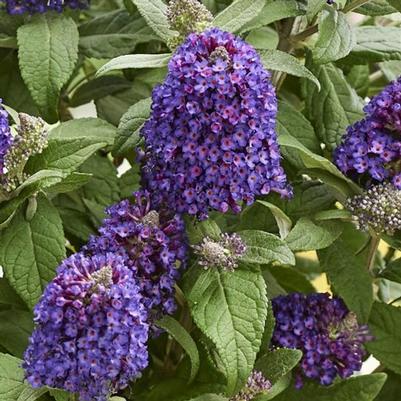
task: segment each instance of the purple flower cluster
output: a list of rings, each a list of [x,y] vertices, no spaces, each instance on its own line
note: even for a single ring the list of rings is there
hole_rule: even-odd
[[[13,140],[9,124],[8,118],[8,114],[2,105],[2,99],[0,99],[0,176],[6,173],[5,164],[5,160],[6,156],[13,144]]]
[[[86,248],[87,253],[95,254],[102,252],[110,252],[128,254],[128,266],[134,273],[141,286],[141,292],[144,298],[143,302],[151,320],[160,317],[161,313],[173,314],[176,308],[174,297],[175,291],[174,286],[180,275],[180,269],[186,268],[187,244],[184,221],[178,216],[165,211],[157,212],[151,208],[148,192],[141,191],[134,194],[136,200],[135,204],[125,200],[107,209],[108,218],[103,223],[99,230],[100,235],[92,238]]]
[[[70,392],[79,393],[81,401],[106,401],[111,393],[127,386],[129,381],[139,376],[148,363],[147,341],[149,328],[146,309],[142,304],[142,297],[133,273],[127,266],[127,256],[108,253],[95,255],[91,257],[78,253],[65,260],[58,269],[56,278],[49,284],[34,311],[36,328],[30,339],[30,343],[25,353],[23,366],[30,384],[35,388],[45,386],[64,389]]]
[[[331,385],[338,374],[342,378],[350,377],[355,371],[360,370],[365,352],[363,348],[363,343],[371,339],[367,327],[358,325],[356,317],[353,313],[349,311],[342,300],[338,298],[332,298],[327,294],[314,294],[306,295],[298,293],[294,293],[286,296],[279,296],[273,300],[273,310],[276,321],[272,342],[273,347],[283,347],[302,350],[303,354],[296,383],[297,387],[302,387],[304,377],[318,381],[323,385]]]
[[[144,187],[150,191],[153,200],[157,206],[164,204],[180,213],[186,212],[201,219],[207,219],[209,208],[225,213],[230,209],[236,212],[240,211],[240,202],[253,203],[256,195],[264,195],[274,191],[284,196],[291,196],[291,190],[280,162],[281,157],[275,131],[277,104],[274,88],[270,80],[270,74],[264,69],[258,54],[251,46],[232,34],[213,28],[199,34],[193,32],[177,50],[170,62],[168,75],[163,84],[156,87],[153,92],[152,114],[141,132],[146,142],[142,173]]]
[[[334,151],[334,162],[342,172],[365,187],[385,181],[391,181],[397,189],[401,189],[401,167],[399,162],[401,153],[401,77],[386,87],[383,91],[371,100],[364,110],[366,114],[365,118],[348,128],[340,146]]]
[[[401,76],[398,79],[390,83],[383,91],[373,98],[365,108],[364,111],[384,127],[398,134],[397,137],[400,138],[401,134]]]
[[[254,370],[251,374],[248,379],[245,387],[236,395],[229,400],[232,401],[252,401],[256,397],[263,393],[267,393],[271,389],[272,385],[269,380],[265,378],[262,372]]]
[[[62,12],[65,8],[76,9],[82,9],[86,8],[89,4],[89,0],[0,0],[0,7],[2,3],[3,3],[8,13],[12,15],[19,15],[27,13],[30,14],[40,13],[44,13],[50,11]]]

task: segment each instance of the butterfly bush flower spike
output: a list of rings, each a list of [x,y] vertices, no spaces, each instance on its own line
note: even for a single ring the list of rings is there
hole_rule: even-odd
[[[2,104],[2,100],[0,98],[0,179],[3,179],[4,175],[8,173],[7,160],[7,156],[12,146],[13,142],[13,138],[9,124],[8,116],[9,117],[8,113],[5,109]]]
[[[133,272],[127,266],[126,256],[108,253],[95,255],[91,257],[78,253],[65,260],[58,269],[56,278],[49,284],[34,311],[35,328],[24,356],[23,364],[28,382],[35,388],[45,386],[62,389],[74,393],[78,393],[81,401],[107,401],[110,395],[127,386],[130,381],[138,377],[148,364],[147,342],[149,329],[146,310],[142,304],[142,297]]]
[[[0,11],[2,6],[6,9],[9,14],[13,15],[30,14],[43,13],[51,11],[62,12],[65,8],[76,9],[83,9],[89,6],[89,0],[0,0]]]
[[[401,189],[401,170],[399,162],[401,155],[401,78],[390,84],[379,94],[371,100],[365,108],[365,118],[349,127],[341,143],[334,152],[334,162],[343,173],[363,186],[366,187],[390,180],[396,188]]]
[[[327,294],[314,294],[306,295],[298,293],[294,293],[289,295],[273,298],[273,310],[276,321],[272,342],[272,347],[282,347],[301,350],[303,355],[296,381],[296,387],[302,387],[305,378],[314,380],[325,386],[332,384],[337,376],[343,379],[349,377],[355,372],[360,370],[365,352],[362,344],[372,339],[366,326],[360,326],[354,314],[348,310],[343,301],[338,298],[332,298]]]
[[[291,196],[292,192],[281,164],[281,157],[276,135],[277,100],[269,73],[264,69],[259,56],[254,48],[232,34],[214,28],[201,33],[192,33],[176,51],[169,64],[167,77],[163,84],[156,87],[153,92],[152,113],[141,132],[145,142],[145,154],[140,155],[143,163],[142,174],[142,183],[150,192],[155,206],[164,205],[181,213],[188,213],[201,219],[207,219],[210,208],[226,214],[229,210],[239,213],[242,203],[252,204],[257,196],[276,192],[285,197]]]
[[[100,236],[92,237],[85,251],[94,254],[101,252],[127,253],[129,259],[127,265],[134,273],[140,284],[145,308],[149,311],[151,320],[159,318],[162,313],[172,314],[175,310],[176,306],[174,298],[175,291],[174,286],[180,275],[180,271],[186,268],[188,248],[184,222],[181,217],[164,210],[151,208],[149,194],[144,191],[134,193],[134,202],[125,200],[110,207],[106,210],[108,216],[99,229]]]

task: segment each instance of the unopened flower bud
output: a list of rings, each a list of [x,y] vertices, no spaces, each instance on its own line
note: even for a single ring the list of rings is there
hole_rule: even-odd
[[[262,372],[254,370],[248,378],[246,386],[236,395],[229,400],[232,401],[250,401],[261,394],[267,392],[271,389],[272,385],[269,380],[266,379],[262,373]]]
[[[386,233],[393,236],[394,232],[401,229],[401,190],[396,189],[393,184],[388,183],[373,186],[362,194],[347,200],[346,204],[346,208],[352,213],[354,221],[358,229],[365,231],[372,230],[377,234]]]

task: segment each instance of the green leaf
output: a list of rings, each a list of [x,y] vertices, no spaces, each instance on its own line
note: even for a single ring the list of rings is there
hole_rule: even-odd
[[[401,61],[400,61],[394,60],[396,61],[389,61],[381,63],[380,64],[380,68],[388,81],[392,81],[398,79],[399,76],[401,76]]]
[[[400,347],[401,339],[401,308],[389,305],[383,303],[375,302],[372,308],[372,312],[368,323],[371,331],[374,337],[373,341],[367,343],[367,350],[371,353],[385,366],[390,369],[399,374],[401,373],[401,351]]]
[[[401,388],[401,377],[391,371],[387,370],[383,373],[387,373],[387,379],[382,389],[378,395],[375,399],[375,401],[398,401]]]
[[[363,103],[355,91],[346,80],[341,70],[330,64],[316,66],[312,66],[311,70],[320,82],[322,88],[319,93],[314,85],[307,83],[306,88],[307,95],[306,100],[306,108],[308,116],[314,125],[315,131],[326,145],[329,150],[333,150],[336,146],[340,144],[342,136],[345,134],[347,127],[363,116]]]
[[[293,17],[300,15],[305,14],[305,10],[300,2],[296,0],[266,0],[265,5],[259,14],[259,15],[244,25],[241,30],[241,33],[269,25],[273,22],[278,21],[282,19]]]
[[[79,188],[88,183],[92,177],[92,174],[78,173],[74,172],[68,176],[60,182],[50,186],[46,192],[51,193],[64,193],[74,191]]]
[[[257,230],[245,230],[238,233],[247,245],[247,253],[241,258],[245,263],[260,264],[278,263],[285,265],[295,265],[295,258],[292,252],[284,241],[272,234]]]
[[[175,32],[170,29],[166,14],[167,10],[167,5],[160,0],[131,0],[135,5],[138,9],[139,13],[143,16],[147,23],[161,39],[166,42],[174,36]]]
[[[50,170],[58,170],[67,175],[71,174],[73,172],[86,160],[98,150],[108,145],[107,139],[88,136],[86,137],[78,137],[63,139],[55,138],[49,139],[48,146],[41,154],[37,155],[30,159],[27,165],[28,171],[36,171],[45,169]]]
[[[174,319],[169,316],[164,316],[162,319],[156,322],[157,326],[158,326],[165,330],[178,342],[185,351],[189,357],[191,361],[191,370],[190,374],[189,383],[191,383],[195,378],[198,372],[200,365],[199,353],[196,344],[190,335],[181,324]]]
[[[24,383],[25,374],[21,367],[22,361],[19,359],[7,354],[0,353],[0,399],[3,401],[35,401],[45,393],[47,389],[34,390]]]
[[[96,202],[100,207],[103,214],[104,208],[120,200],[120,189],[118,181],[117,172],[116,168],[107,156],[102,156],[98,154],[95,154],[80,167],[80,171],[84,173],[88,173],[92,172],[92,177],[88,184],[81,188],[80,193],[84,199]]]
[[[228,399],[220,395],[216,394],[204,394],[200,396],[197,396],[199,397],[189,399],[188,401],[229,401]]]
[[[138,12],[132,15],[124,10],[115,10],[90,20],[80,25],[79,30],[80,35],[79,46],[82,53],[86,56],[100,59],[103,58],[111,58],[130,53],[134,50],[137,45],[141,43],[146,43],[154,39],[158,39]]]
[[[81,138],[84,136],[89,139],[97,139],[101,142],[107,143],[107,145],[113,145],[116,135],[116,128],[107,122],[99,118],[87,117],[89,118],[79,118],[61,123],[51,130],[49,134],[49,139],[57,139],[64,140],[68,139]]]
[[[36,213],[30,221],[26,221],[24,210],[19,210],[8,227],[0,233],[0,263],[4,268],[7,277],[16,291],[31,309],[37,303],[46,285],[54,276],[56,268],[61,261],[65,257],[64,234],[61,220],[56,208],[42,195],[38,198],[38,205]]]
[[[401,2],[398,0],[387,0],[388,3],[393,7],[399,11],[401,11]]]
[[[319,35],[312,52],[314,61],[318,64],[323,64],[341,59],[348,55],[354,46],[355,44],[355,35],[353,30],[348,22],[346,16],[341,12],[337,12],[333,7],[328,11],[324,10],[321,15],[319,26]]]
[[[239,31],[244,25],[255,18],[262,10],[265,5],[266,0],[235,0],[232,4],[225,9],[219,14],[216,17],[212,23],[212,26],[221,28],[223,30],[235,33]]]
[[[165,54],[137,54],[121,56],[114,59],[110,61],[101,67],[98,71],[96,75],[99,76],[114,70],[129,69],[156,68],[167,66],[168,63],[172,55],[169,53]]]
[[[296,166],[299,168],[304,168],[308,170],[312,176],[324,176],[326,184],[332,186],[339,191],[343,198],[346,198],[360,191],[359,187],[354,183],[343,175],[331,161],[319,155],[313,153],[305,147],[299,142],[297,140],[286,133],[281,133],[278,138],[279,143],[281,148],[287,151],[290,150],[291,154],[297,156],[297,161]],[[290,160],[292,163],[292,158]]]
[[[265,50],[267,49],[272,50],[276,49],[279,42],[279,36],[277,32],[273,29],[269,27],[263,27],[256,29],[252,30],[246,37],[246,42],[248,43],[257,49],[261,49]]]
[[[28,345],[28,340],[33,330],[33,318],[32,313],[15,309],[17,310],[10,310],[0,311],[0,321],[2,322],[0,326],[0,344],[10,353],[18,357],[22,357],[25,350]]]
[[[18,296],[5,277],[1,277],[0,280],[0,305],[5,305],[14,306],[20,308],[24,308],[25,306],[23,302],[19,296]]]
[[[246,382],[253,367],[262,339],[267,311],[267,303],[265,283],[259,268],[246,268],[245,266],[233,272],[221,272],[216,269],[203,270],[199,272],[199,277],[187,295],[194,321],[199,328],[214,344],[219,355],[224,373],[227,379],[227,393],[231,395],[239,391]]]
[[[315,84],[318,90],[320,91],[320,85],[319,81],[313,74],[313,73],[302,64],[301,64],[299,60],[293,56],[285,52],[278,50],[265,50],[261,52],[261,57],[263,65],[268,69],[278,71],[282,71],[291,75],[308,79]]]
[[[298,350],[282,348],[270,351],[265,354],[257,361],[255,365],[255,369],[261,371],[269,380],[273,385],[277,382],[284,376],[290,372],[298,363],[302,357],[302,352]]]
[[[85,137],[91,139],[96,139],[100,142],[104,142],[108,145],[113,145],[116,135],[116,129],[114,126],[99,118],[93,118],[80,118],[61,123],[51,130],[49,134],[49,139],[62,139],[60,140],[79,138]]]
[[[326,6],[327,2],[327,0],[309,0],[308,2],[306,15],[308,21],[310,24],[313,20],[322,9]]]
[[[67,392],[62,390],[54,389],[50,389],[49,392],[52,397],[55,398],[56,401],[71,401],[70,394]]]
[[[401,283],[401,257],[390,262],[384,270],[380,273],[380,277],[384,278],[388,280],[396,282]]]
[[[62,15],[49,13],[33,16],[31,20],[18,29],[19,61],[22,76],[31,93],[34,100],[40,110],[43,117],[49,122],[54,122],[58,120],[58,104],[60,92],[64,84],[66,84],[72,73],[78,57],[78,42],[79,36],[77,27],[74,21],[69,17]]]
[[[257,201],[257,202],[268,208],[273,215],[276,221],[277,225],[279,229],[281,239],[285,239],[290,231],[292,226],[292,222],[290,218],[278,207],[272,203],[260,200]]]
[[[113,151],[117,155],[122,155],[134,149],[138,144],[140,140],[140,131],[147,118],[149,117],[151,106],[151,98],[147,98],[136,103],[128,109],[121,119],[118,129]]]
[[[401,44],[399,39],[401,34],[401,28],[397,27],[387,27],[365,26],[363,27],[355,28],[356,38],[356,43],[349,57],[345,60],[357,64],[365,64],[367,61],[372,62],[378,62],[392,60],[401,60]]]
[[[294,228],[289,234],[286,239],[286,242],[292,251],[308,251],[322,249],[329,246],[341,235],[343,228],[342,223],[337,221],[326,221],[323,223],[316,223],[305,216],[304,218],[299,219]]]
[[[294,292],[299,292],[303,293],[308,294],[315,292],[316,290],[309,280],[307,279],[305,275],[301,273],[298,266],[294,267],[273,266],[268,268],[270,272],[280,287],[282,287],[285,291],[289,293]]]
[[[312,152],[320,155],[321,151],[320,143],[311,124],[300,111],[296,110],[291,104],[281,101],[278,102],[277,129],[280,136],[286,134],[295,138],[303,145]]]
[[[273,399],[276,401],[373,401],[376,396],[380,391],[386,380],[386,375],[382,373],[378,373],[374,374],[354,377],[347,380],[341,381],[334,385],[329,387],[325,387],[312,383],[305,383],[304,387],[300,390],[296,389],[294,385],[292,384],[282,393],[277,397]]]
[[[346,304],[350,310],[356,313],[361,322],[367,322],[370,313],[373,301],[372,281],[366,266],[367,262],[367,258],[365,252],[357,256],[343,238],[340,238],[329,247],[318,252],[320,262],[323,269],[326,273],[329,281],[334,288],[336,294],[343,298]]]
[[[132,82],[122,77],[116,76],[103,76],[93,79],[92,79],[80,86],[78,88],[74,93],[69,103],[71,107],[76,107],[90,102],[93,100],[97,100],[108,95],[111,95],[130,88],[133,86]]]
[[[0,92],[4,103],[20,112],[24,112],[31,115],[38,115],[39,113],[38,109],[34,102],[30,93],[21,76],[18,60],[17,51],[8,51],[3,54],[0,51]]]
[[[387,0],[370,0],[369,2],[354,10],[356,12],[364,15],[375,16],[380,16],[395,13],[396,11],[395,7],[390,6]]]
[[[221,231],[217,223],[213,220],[209,218],[210,219],[195,223],[191,220],[187,222],[186,229],[190,245],[191,244],[198,244],[206,237],[217,240],[220,239]]]

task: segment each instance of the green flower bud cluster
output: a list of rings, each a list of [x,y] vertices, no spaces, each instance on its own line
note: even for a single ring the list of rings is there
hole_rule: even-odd
[[[12,146],[7,153],[4,160],[5,174],[1,176],[0,180],[1,187],[4,192],[11,192],[17,188],[23,181],[26,177],[23,171],[26,163],[29,158],[34,155],[42,152],[47,145],[48,139],[48,133],[44,121],[40,118],[33,117],[24,113],[20,113],[19,116],[20,123],[16,130]]]
[[[211,21],[213,20],[213,16],[209,10],[201,3],[197,0],[170,0],[167,10],[167,16],[170,28],[178,32],[179,35],[170,40],[169,45],[172,49],[178,46],[191,33],[195,32],[200,33],[210,26]]]
[[[371,230],[378,234],[385,233],[392,236],[396,231],[401,229],[401,190],[396,189],[392,183],[387,183],[373,186],[362,194],[347,200],[346,207],[353,215],[353,219],[358,229],[365,231]]]

